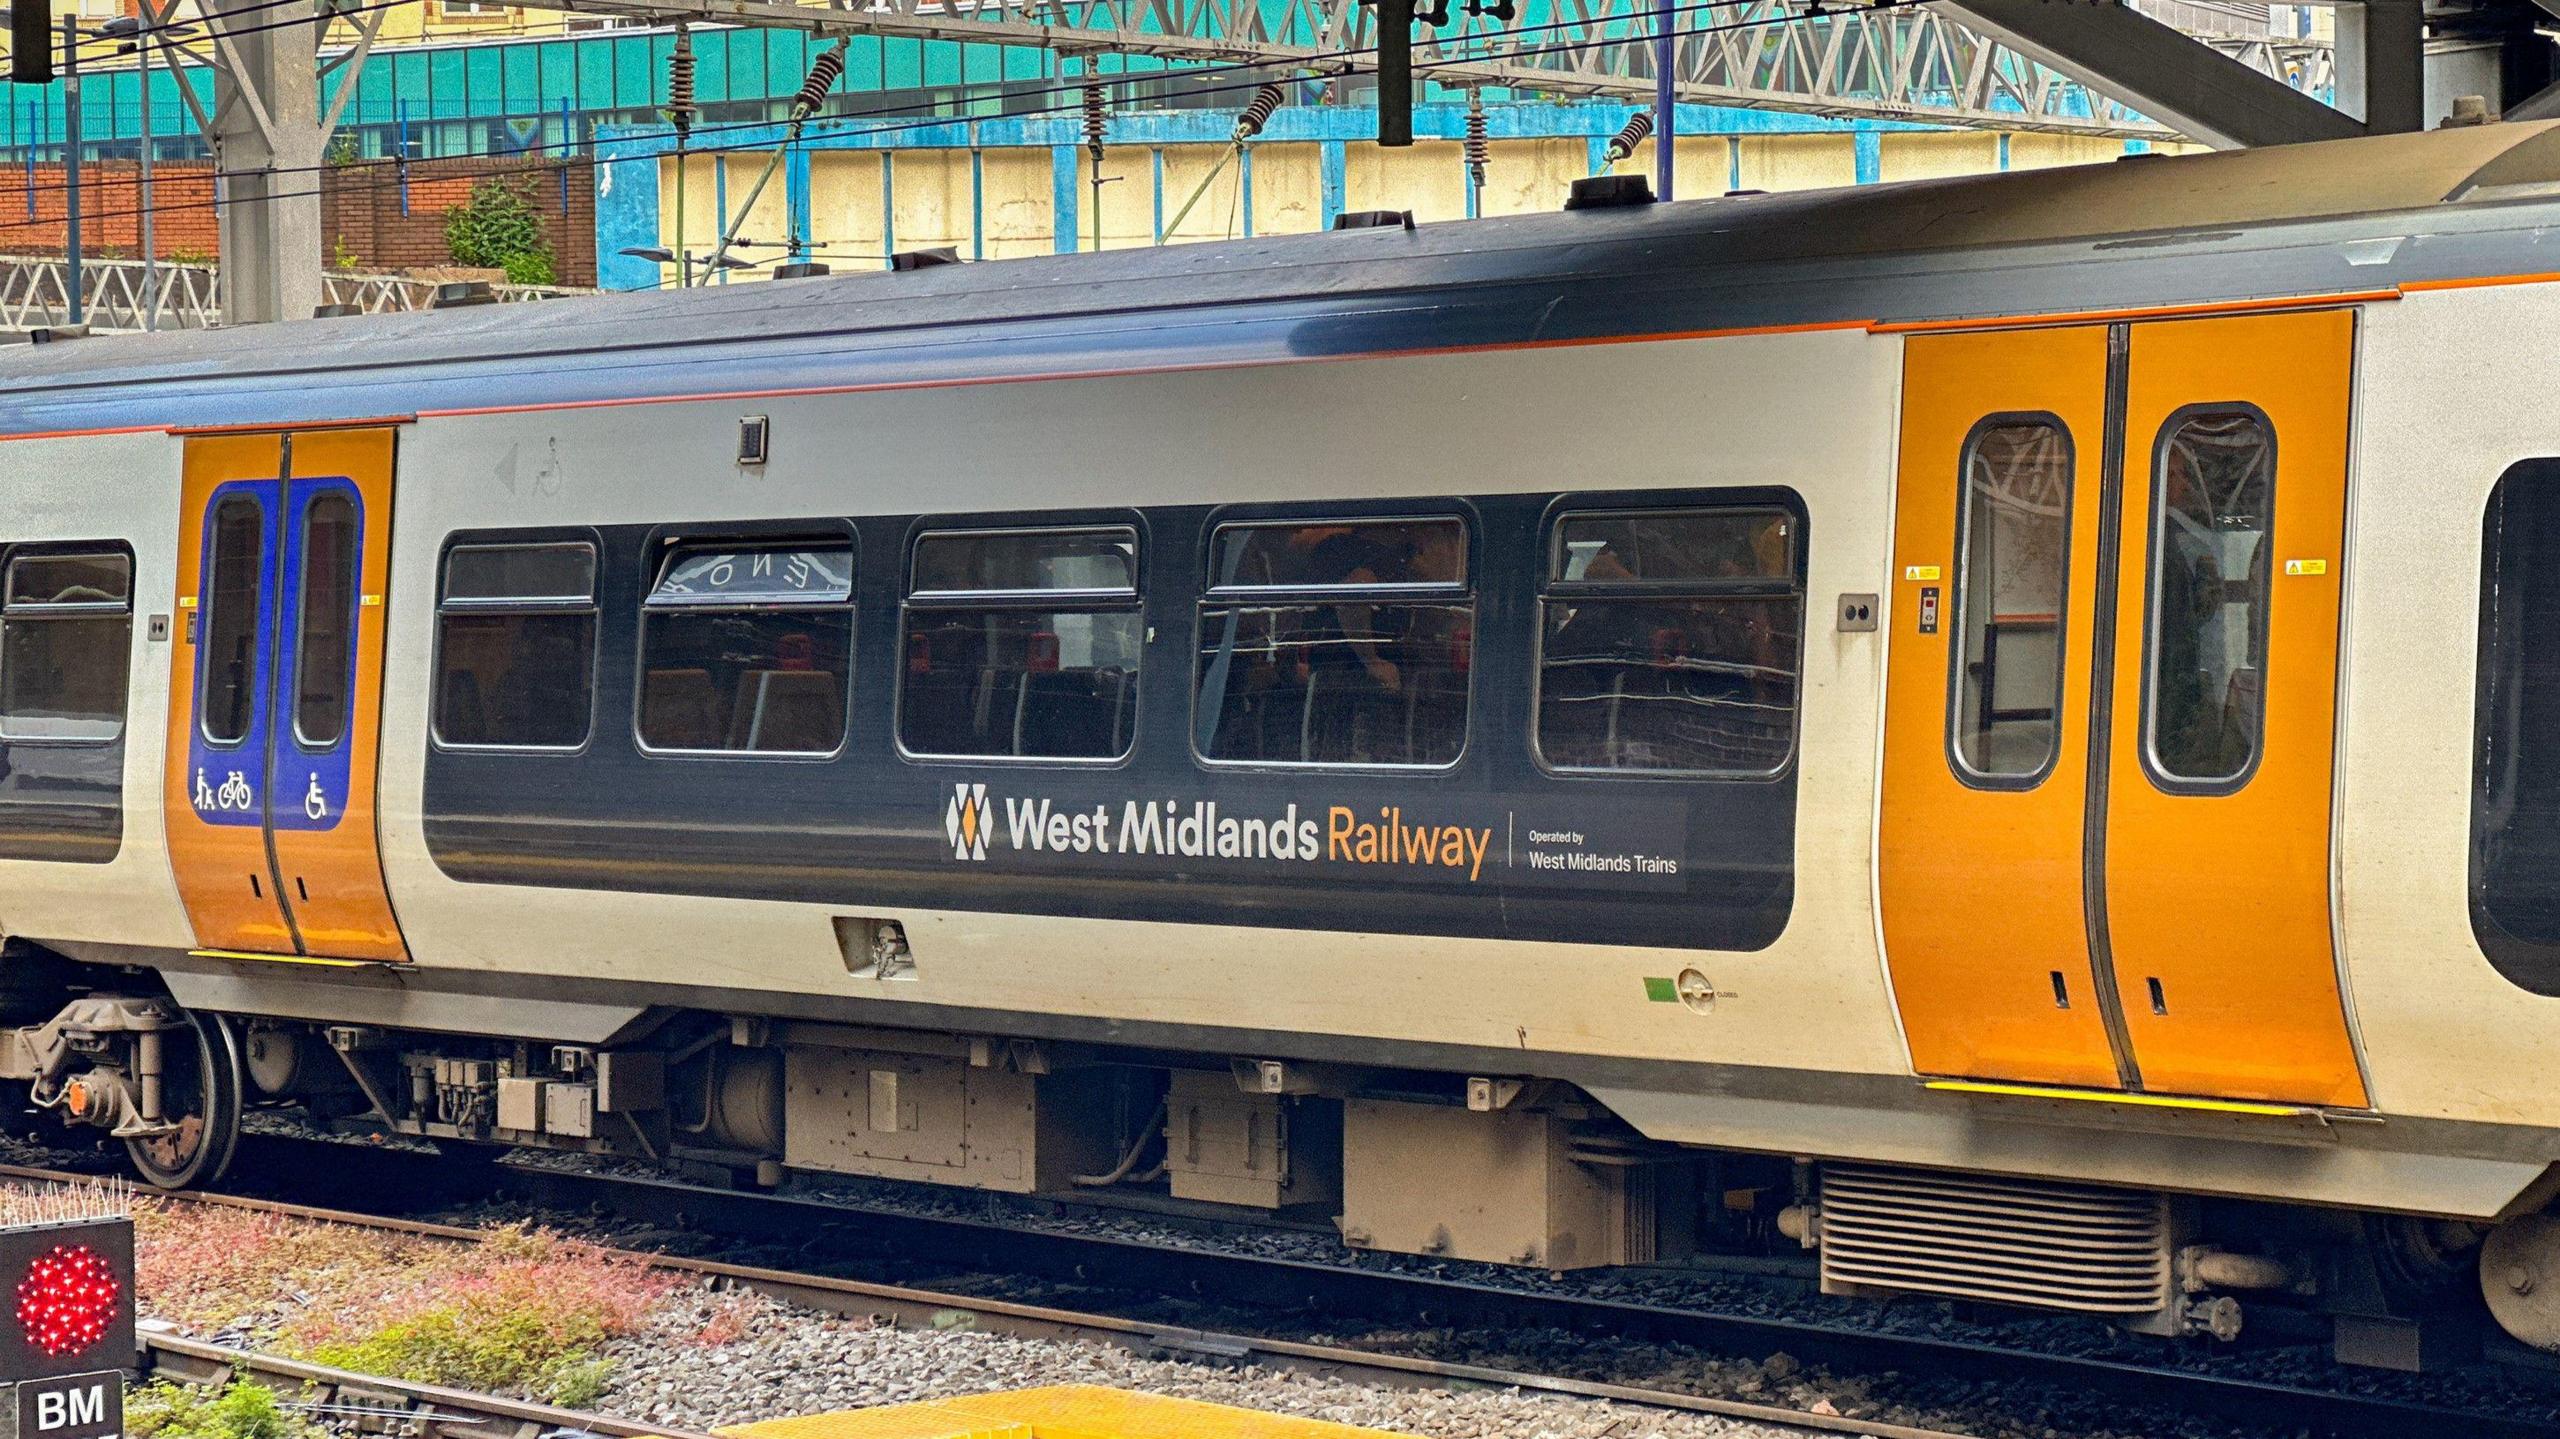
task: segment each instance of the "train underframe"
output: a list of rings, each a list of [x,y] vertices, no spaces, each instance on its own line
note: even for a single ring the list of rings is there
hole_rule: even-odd
[[[230,1164],[249,1109],[296,1107],[312,1123],[452,1141],[655,1161],[725,1184],[779,1185],[791,1172],[949,1185],[1019,1195],[1136,1199],[1235,1213],[1331,1219],[1347,1247],[1561,1271],[1741,1254],[1802,1256],[1828,1293],[2090,1314],[2139,1332],[2231,1340],[2257,1315],[2331,1322],[2340,1359],[2390,1368],[2426,1369],[2473,1353],[2496,1324],[2537,1347],[2560,1349],[2536,1290],[2560,1291],[2560,1226],[2544,1217],[2500,1225],[2189,1197],[2096,1185],[1669,1146],[1645,1139],[1573,1087],[1547,1081],[1130,1050],[694,1012],[666,1012],[609,1045],[562,1044],[186,1011],[142,970],[108,972],[13,943],[0,993],[0,1080],[20,1081],[41,1113],[121,1141],[143,1180],[170,1189],[214,1182]]]

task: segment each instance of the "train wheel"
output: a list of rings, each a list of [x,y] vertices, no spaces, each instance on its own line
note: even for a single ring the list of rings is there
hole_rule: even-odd
[[[162,1105],[179,1119],[171,1133],[127,1140],[128,1154],[143,1179],[155,1187],[172,1190],[213,1182],[225,1171],[237,1146],[243,1110],[242,1060],[236,1033],[222,1016],[194,1015],[187,1029],[167,1031],[163,1045]]]

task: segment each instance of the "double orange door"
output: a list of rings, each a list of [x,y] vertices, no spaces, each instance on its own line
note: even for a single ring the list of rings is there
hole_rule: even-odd
[[[2343,1106],[2366,1104],[2333,954],[2330,863],[2353,315],[2316,312],[1913,337],[1907,347],[1888,680],[1879,887],[1887,960],[1916,1069],[1927,1075]]]
[[[385,888],[374,821],[390,534],[394,437],[388,428],[193,436],[186,439],[164,811],[173,866],[200,948],[253,955],[389,962],[408,958]]]

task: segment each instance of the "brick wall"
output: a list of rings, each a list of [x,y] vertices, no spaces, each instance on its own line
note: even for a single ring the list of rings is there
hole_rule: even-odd
[[[558,283],[575,286],[595,285],[593,176],[591,164],[583,160],[528,162],[499,171],[488,159],[463,157],[410,163],[406,179],[407,215],[403,215],[403,187],[398,170],[388,164],[347,167],[330,171],[324,184],[323,255],[352,254],[355,269],[380,270],[451,265],[445,235],[444,211],[468,200],[475,185],[493,180],[512,188],[536,211],[555,262]]]
[[[53,254],[65,251],[68,202],[63,166],[39,163],[31,170],[22,162],[0,168],[0,253]],[[163,162],[154,165],[152,194],[154,246],[159,258],[212,256],[218,248],[211,165]],[[140,196],[137,166],[128,162],[93,162],[82,166],[83,245],[86,253],[103,258],[140,257]],[[33,203],[28,200],[32,173]]]
[[[563,285],[595,285],[593,181],[591,164],[582,160],[509,165],[502,169],[486,158],[415,161],[407,167],[405,216],[401,170],[385,163],[333,168],[323,175],[323,262],[349,255],[355,269],[378,270],[451,265],[444,233],[444,210],[467,200],[475,184],[493,178],[514,188],[539,214]],[[159,162],[153,169],[154,246],[161,258],[215,256],[219,249],[211,165],[198,162]],[[40,164],[33,169],[33,218],[29,216],[29,169],[22,163],[0,168],[0,253],[57,254],[65,250],[67,197],[61,165]],[[132,162],[93,162],[83,166],[83,247],[99,258],[139,256],[139,193]]]

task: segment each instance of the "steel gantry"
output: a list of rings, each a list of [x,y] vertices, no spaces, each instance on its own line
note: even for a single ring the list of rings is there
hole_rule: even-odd
[[[2215,143],[2257,143],[2271,135],[2229,133],[2220,125],[2165,123],[2136,96],[2108,92],[2006,41],[1951,4],[1802,0],[1677,1],[1674,5],[1674,97],[1681,102],[2003,129],[2124,137],[2191,135]],[[1260,78],[1356,75],[1374,68],[1374,8],[1354,0],[683,0],[566,0],[578,12],[646,20],[784,27],[826,35],[859,34],[1042,47],[1068,54],[1145,56],[1172,62],[1267,67],[1241,79],[1237,104]],[[1502,87],[1549,95],[1647,98],[1656,94],[1652,36],[1664,10],[1658,0],[1531,0],[1505,19],[1484,5],[1452,6],[1447,26],[1418,28],[1412,57],[1418,72],[1444,85]],[[2180,5],[2230,22],[2191,36],[2108,0],[2023,0],[2028,4],[2121,12],[2236,88],[2281,92],[2303,107],[2336,115],[2319,98],[2334,81],[2328,42],[2266,34],[2265,7]]]

